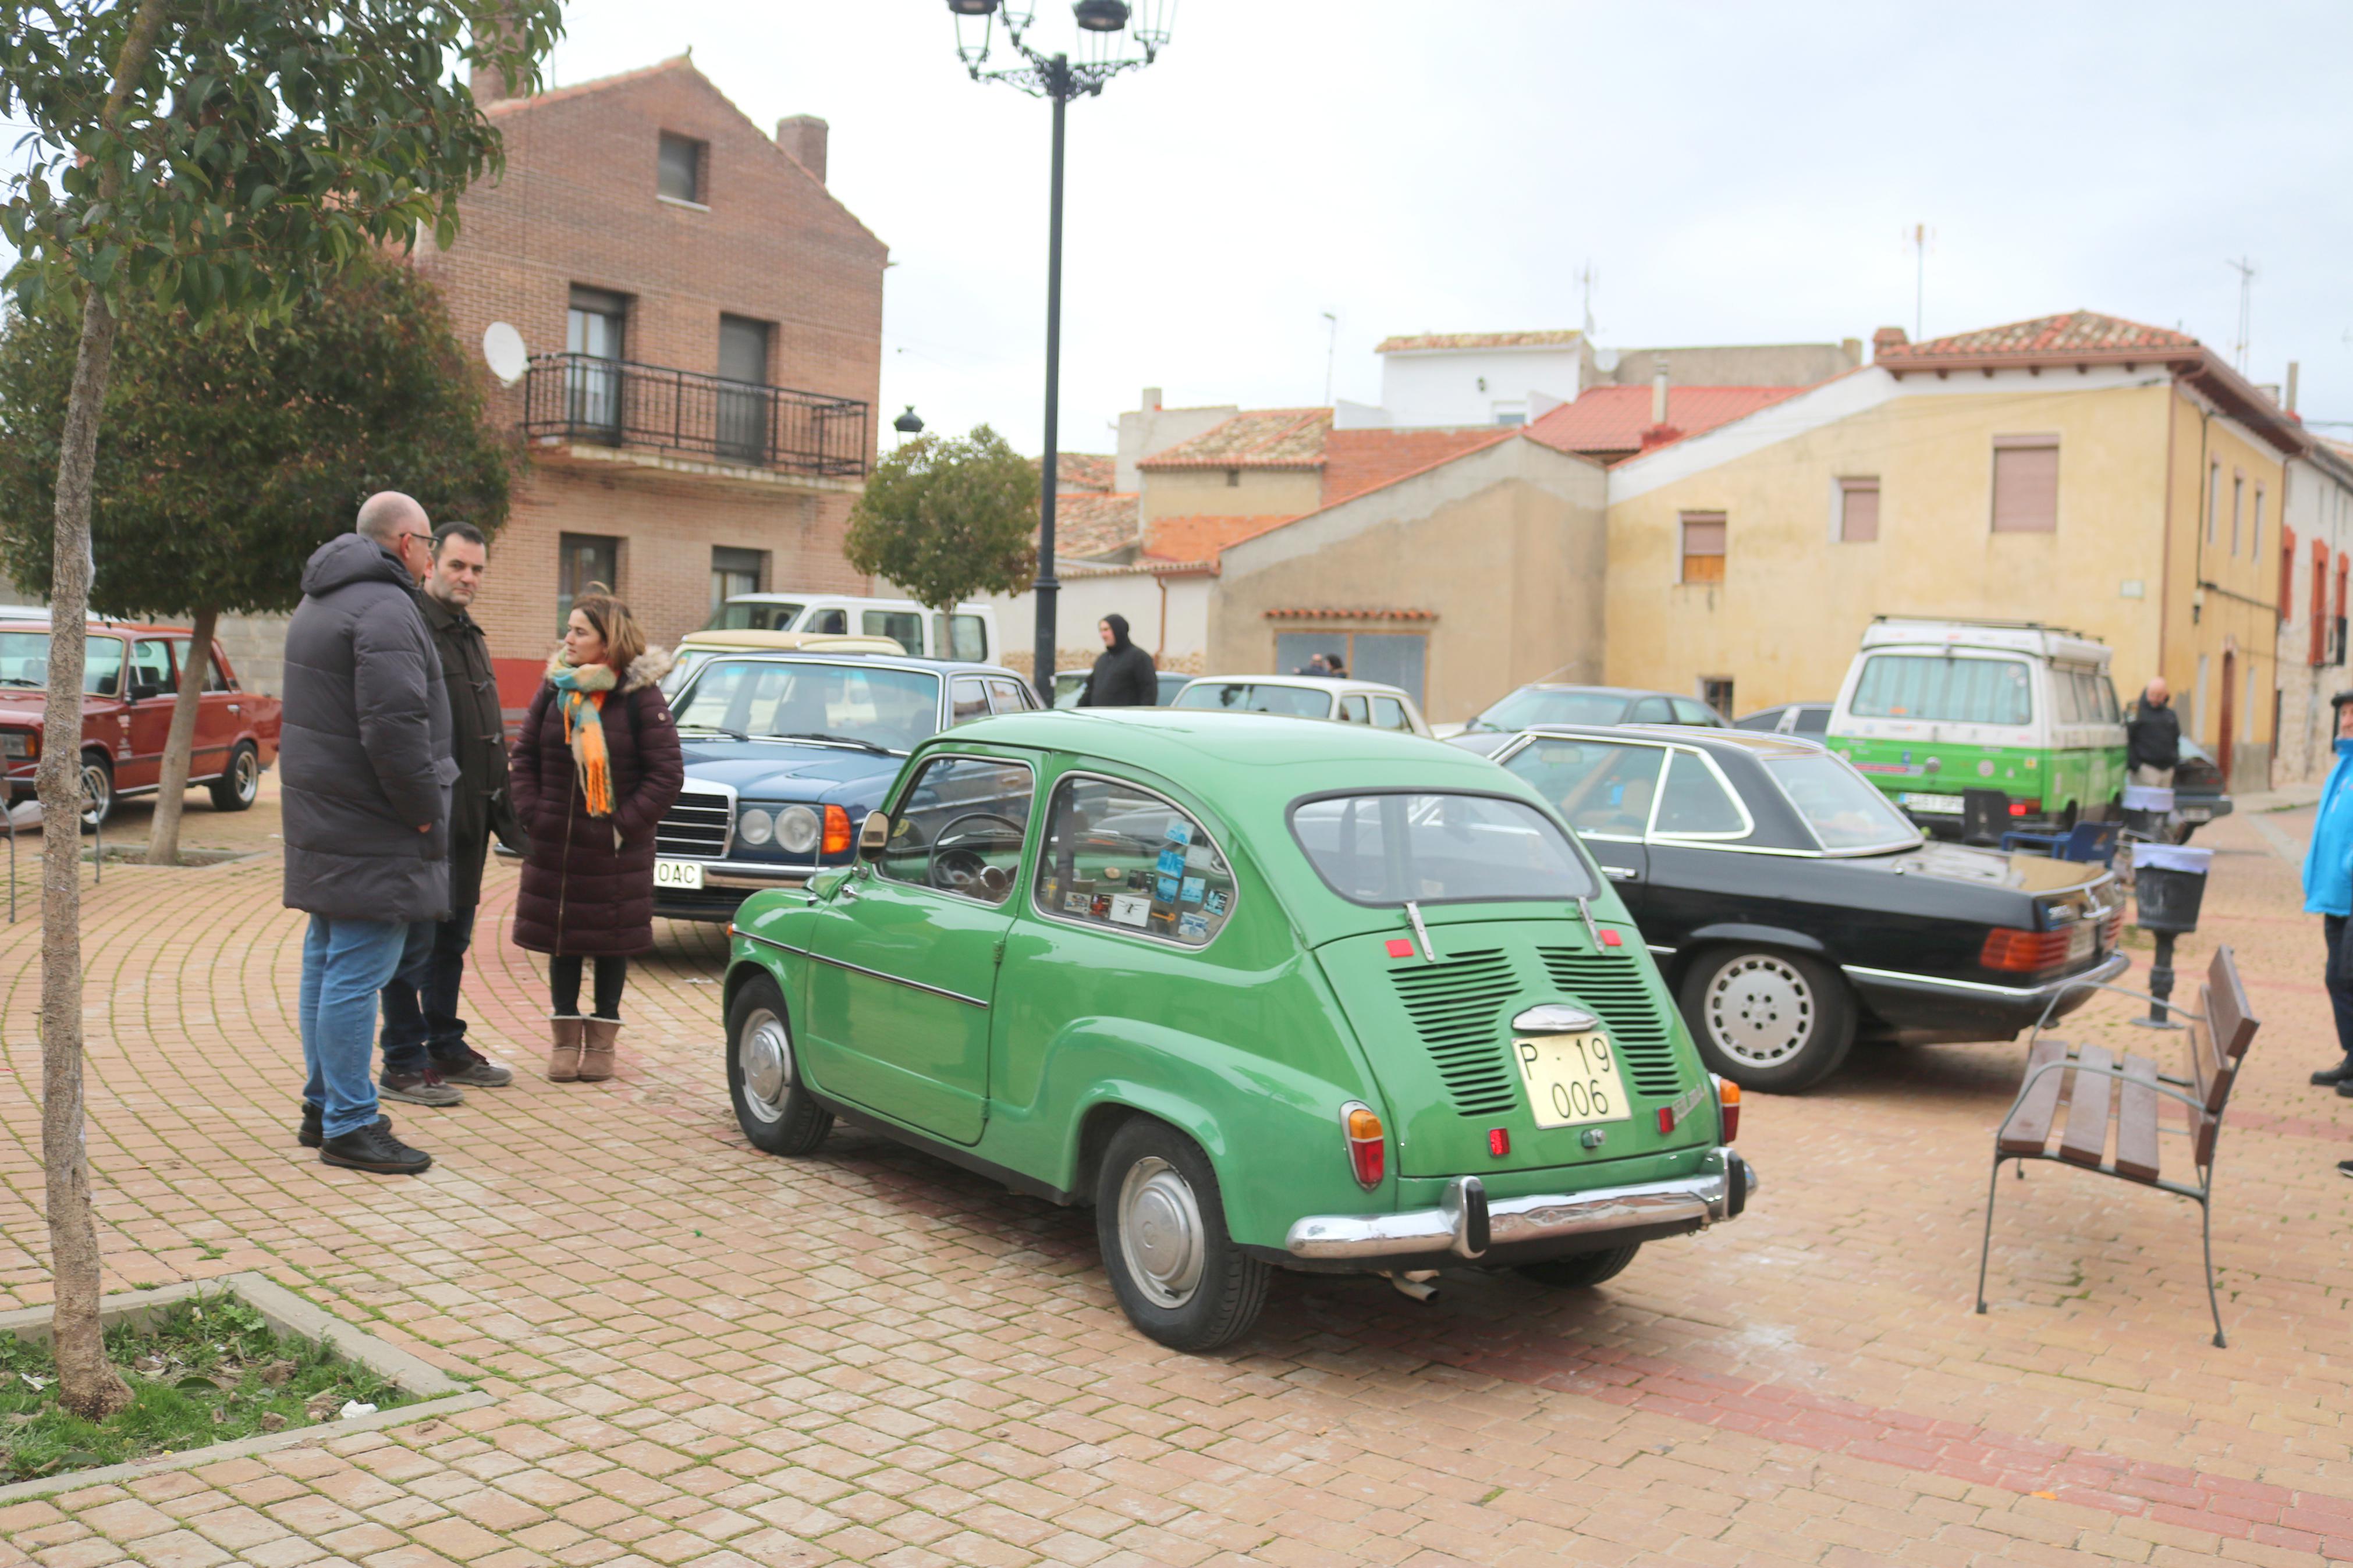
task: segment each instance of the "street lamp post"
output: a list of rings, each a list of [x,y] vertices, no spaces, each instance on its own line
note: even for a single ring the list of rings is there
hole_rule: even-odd
[[[1042,700],[1051,705],[1057,646],[1056,614],[1059,586],[1055,570],[1062,210],[1066,105],[1076,97],[1097,94],[1113,76],[1151,64],[1167,42],[1175,0],[1078,0],[1071,8],[1082,44],[1079,58],[1040,51],[1025,40],[1035,12],[996,0],[946,0],[957,26],[959,57],[975,80],[1004,81],[1052,103],[1043,449],[1032,678]],[[985,69],[999,22],[1008,46],[1023,63],[1005,68]]]

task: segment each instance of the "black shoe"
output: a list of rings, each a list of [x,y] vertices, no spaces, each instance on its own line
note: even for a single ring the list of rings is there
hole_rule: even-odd
[[[319,1156],[323,1164],[390,1174],[419,1174],[431,1166],[432,1156],[401,1142],[385,1125],[364,1128],[323,1141]]]
[[[2341,1174],[2353,1179],[2353,1160],[2340,1161],[2337,1168]]]
[[[297,1141],[302,1147],[318,1149],[322,1144],[322,1110],[319,1107],[305,1100]],[[392,1122],[388,1115],[380,1115],[375,1125],[379,1130],[389,1131]]]
[[[428,1066],[416,1072],[396,1072],[388,1068],[379,1077],[378,1090],[380,1098],[430,1107],[454,1106],[463,1102],[463,1092],[445,1081],[436,1069]]]
[[[2337,1066],[2314,1072],[2309,1080],[2312,1085],[2325,1087],[2340,1085],[2353,1079],[2353,1056],[2348,1056]]]
[[[2337,1082],[2335,1087],[2336,1093],[2340,1097],[2353,1099],[2353,1078]]]
[[[433,1058],[431,1070],[446,1084],[487,1088],[502,1088],[512,1084],[513,1078],[512,1069],[493,1062],[470,1047],[460,1045],[458,1049],[462,1055],[447,1058],[437,1056]]]

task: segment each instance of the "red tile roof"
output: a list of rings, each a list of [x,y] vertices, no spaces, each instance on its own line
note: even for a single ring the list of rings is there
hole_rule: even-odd
[[[1116,458],[1108,455],[1061,452],[1058,454],[1058,469],[1062,492],[1078,491],[1110,492],[1114,483]],[[1032,468],[1040,466],[1042,459],[1032,458]]]
[[[1061,492],[1056,500],[1056,553],[1059,558],[1082,560],[1136,545],[1140,541],[1139,497],[1134,493]]]
[[[1378,353],[1476,349],[1570,346],[1577,342],[1584,334],[1573,330],[1472,333],[1431,333],[1393,337],[1384,340],[1375,350]]]
[[[1588,388],[1573,402],[1554,408],[1525,427],[1529,438],[1565,453],[1631,453],[1643,447],[1643,432],[1651,426],[1653,388],[1642,384],[1604,384]],[[1670,386],[1667,425],[1685,437],[1712,429],[1788,398],[1805,389],[1797,387],[1712,386]]]
[[[2017,357],[2058,358],[2085,354],[2116,358],[2126,353],[2163,353],[2198,351],[2201,344],[2187,334],[2082,310],[1916,342],[1882,346],[1875,362],[1894,366],[1977,362]]]
[[[1151,561],[1217,563],[1224,548],[1271,531],[1295,520],[1298,514],[1267,514],[1235,516],[1192,515],[1156,519],[1145,528],[1144,555]]]
[[[1226,420],[1203,434],[1143,459],[1139,466],[1145,469],[1204,468],[1309,468],[1321,466],[1333,416],[1330,408],[1293,408],[1246,411]]]
[[[1495,445],[1517,434],[1516,427],[1474,426],[1466,428],[1399,430],[1385,429],[1332,430],[1326,437],[1321,505],[1327,507],[1478,449]]]

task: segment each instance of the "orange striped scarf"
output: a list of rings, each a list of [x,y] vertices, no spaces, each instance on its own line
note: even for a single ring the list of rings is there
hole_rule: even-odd
[[[615,672],[605,663],[577,668],[557,662],[551,667],[547,677],[557,692],[557,700],[590,816],[609,816],[614,807],[609,758],[600,710],[616,683]]]

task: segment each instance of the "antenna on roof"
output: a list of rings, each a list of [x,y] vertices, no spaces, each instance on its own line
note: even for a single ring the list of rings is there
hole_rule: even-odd
[[[1327,408],[1334,405],[1333,391],[1334,363],[1336,349],[1337,315],[1327,310],[1321,313],[1329,325],[1327,335],[1327,363],[1324,404]]]
[[[2226,258],[2225,265],[2241,273],[2239,313],[2236,340],[2233,352],[2234,366],[2242,375],[2246,374],[2251,335],[2251,317],[2252,286],[2257,275],[2257,268],[2251,259],[2244,258],[2235,260]]]
[[[1922,223],[1915,223],[1905,240],[1915,251],[1915,323],[1913,336],[1915,342],[1924,339],[1925,273],[1926,254],[1933,237],[1933,230]]]
[[[1592,295],[1598,276],[1589,258],[1577,276],[1582,289],[1583,303],[1583,334],[1589,342],[1597,331],[1592,310]]]

